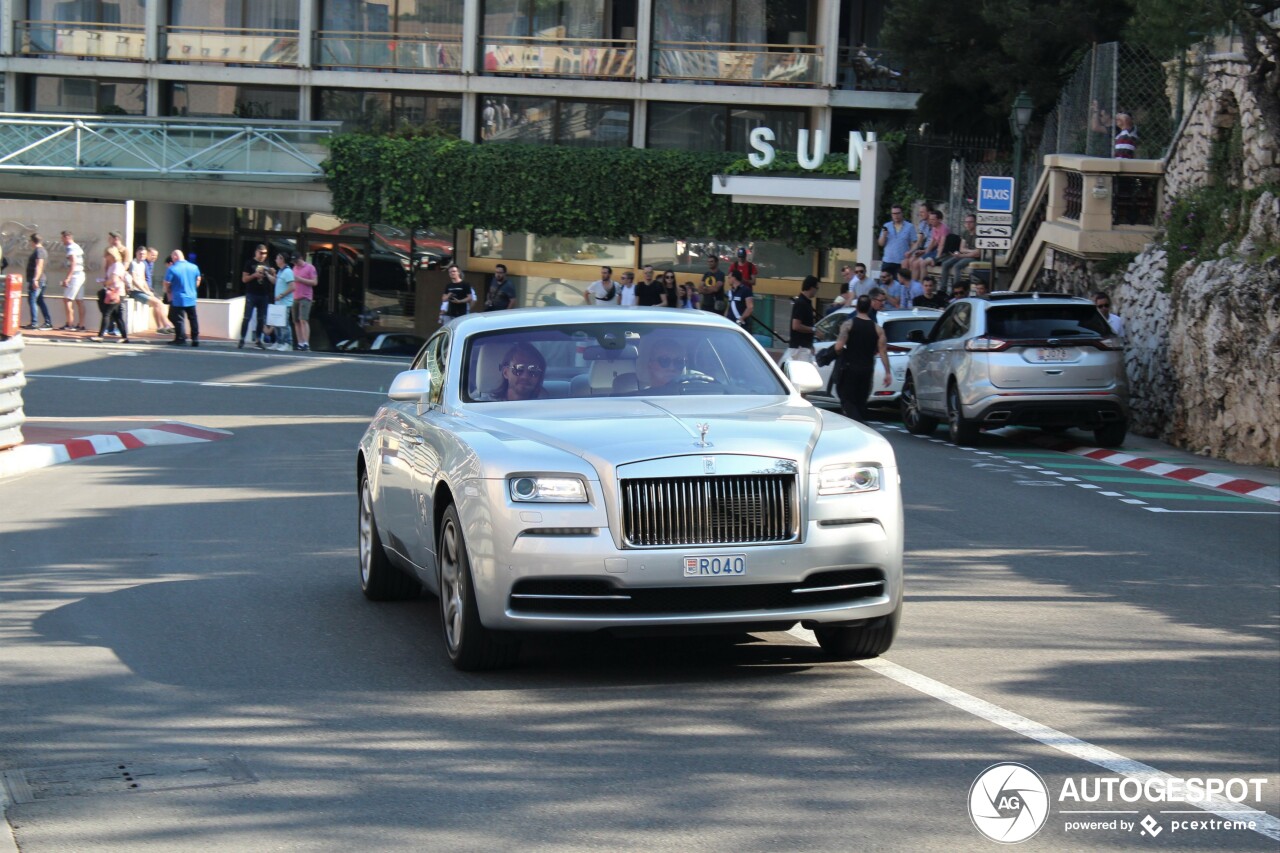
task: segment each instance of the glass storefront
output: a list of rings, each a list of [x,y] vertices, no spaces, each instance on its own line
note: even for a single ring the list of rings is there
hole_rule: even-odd
[[[299,116],[299,92],[295,89],[284,87],[244,86],[173,82],[166,84],[163,114],[171,116],[210,117],[234,117],[250,119],[270,119],[297,120]]]
[[[599,101],[579,101],[560,99],[503,96],[485,99],[479,114],[478,138],[486,142],[516,142],[530,144],[552,144],[591,147],[628,147],[631,142],[631,108],[629,102]]]
[[[810,3],[806,0],[654,0],[654,42],[680,42],[733,43],[743,45],[778,45],[811,43]]]
[[[107,0],[78,0],[74,3],[63,0],[27,0],[27,19],[34,21],[54,21],[62,23],[92,23],[110,25],[141,26],[145,25],[145,6],[143,2],[111,2]]]
[[[354,33],[376,33],[461,38],[463,4],[453,0],[323,0],[321,11],[321,30]]]
[[[39,113],[116,115],[141,115],[145,114],[146,85],[144,81],[128,80],[108,80],[91,78],[40,76],[33,75],[25,78],[26,100],[23,111]]]
[[[344,132],[361,130],[376,133],[405,129],[417,129],[430,130],[456,137],[461,135],[461,99],[457,97],[421,95],[414,93],[349,89],[324,89],[315,91],[315,120],[342,121]]]
[[[244,29],[253,30],[297,30],[299,7],[297,0],[171,0],[169,14],[169,25],[176,27],[195,27],[222,30]]]
[[[794,152],[799,129],[805,125],[807,113],[804,109],[774,109],[764,108],[742,109],[721,105],[692,105],[681,103],[650,102],[648,109],[648,133],[647,148],[738,152],[745,154],[752,150],[748,139],[750,130],[765,125],[774,131],[777,150]]]

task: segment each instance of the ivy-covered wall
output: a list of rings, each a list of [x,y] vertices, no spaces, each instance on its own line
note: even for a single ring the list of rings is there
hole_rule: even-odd
[[[711,236],[724,241],[768,240],[782,242],[798,250],[856,246],[857,210],[732,203],[729,197],[712,194],[713,175],[741,171],[744,161],[735,154],[657,150],[586,148],[508,144],[476,144],[436,137],[404,137],[351,134],[335,138],[325,169],[336,215],[345,220],[413,227],[482,228],[549,235],[589,235],[623,240],[635,235]]]

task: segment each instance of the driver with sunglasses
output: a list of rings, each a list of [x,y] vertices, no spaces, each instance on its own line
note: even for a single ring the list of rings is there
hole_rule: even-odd
[[[677,341],[669,337],[642,338],[640,357],[637,364],[637,379],[640,390],[659,388],[671,385],[680,379],[685,370],[686,358],[683,348]]]
[[[486,402],[497,401],[513,401],[539,399],[546,396],[543,387],[543,381],[546,370],[545,358],[537,348],[527,343],[517,343],[506,352],[500,366],[503,383],[492,391],[482,394],[479,399]]]

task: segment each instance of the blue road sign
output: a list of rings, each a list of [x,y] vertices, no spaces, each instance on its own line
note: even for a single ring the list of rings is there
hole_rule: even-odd
[[[981,212],[997,212],[1012,213],[1014,206],[1014,178],[1010,177],[986,176],[979,176],[977,210]]]

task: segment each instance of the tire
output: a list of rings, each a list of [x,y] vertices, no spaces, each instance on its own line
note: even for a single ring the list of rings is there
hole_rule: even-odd
[[[949,437],[952,443],[958,446],[969,446],[975,443],[980,431],[977,425],[964,419],[956,385],[952,383],[948,386],[947,397],[947,409],[949,433]]]
[[[439,588],[440,613],[446,650],[455,668],[464,671],[478,671],[507,667],[515,663],[519,650],[518,641],[486,628],[479,618],[468,555],[456,507],[451,505],[446,509],[441,521],[438,540]]]
[[[416,597],[422,592],[419,582],[391,564],[380,539],[374,517],[372,493],[367,475],[361,475],[358,515],[358,555],[360,566],[360,583],[362,592],[367,599],[374,601],[408,600]]]
[[[877,657],[890,649],[896,635],[902,609],[901,604],[889,614],[857,627],[820,627],[815,629],[815,634],[820,646],[829,657],[836,660],[859,660]]]
[[[938,419],[922,414],[920,410],[912,376],[908,375],[905,380],[900,399],[900,407],[901,419],[908,432],[917,435],[929,435],[934,432],[938,424]]]
[[[1095,442],[1101,447],[1108,448],[1120,447],[1123,443],[1127,433],[1127,423],[1124,419],[1115,422],[1111,422],[1094,431]]]

